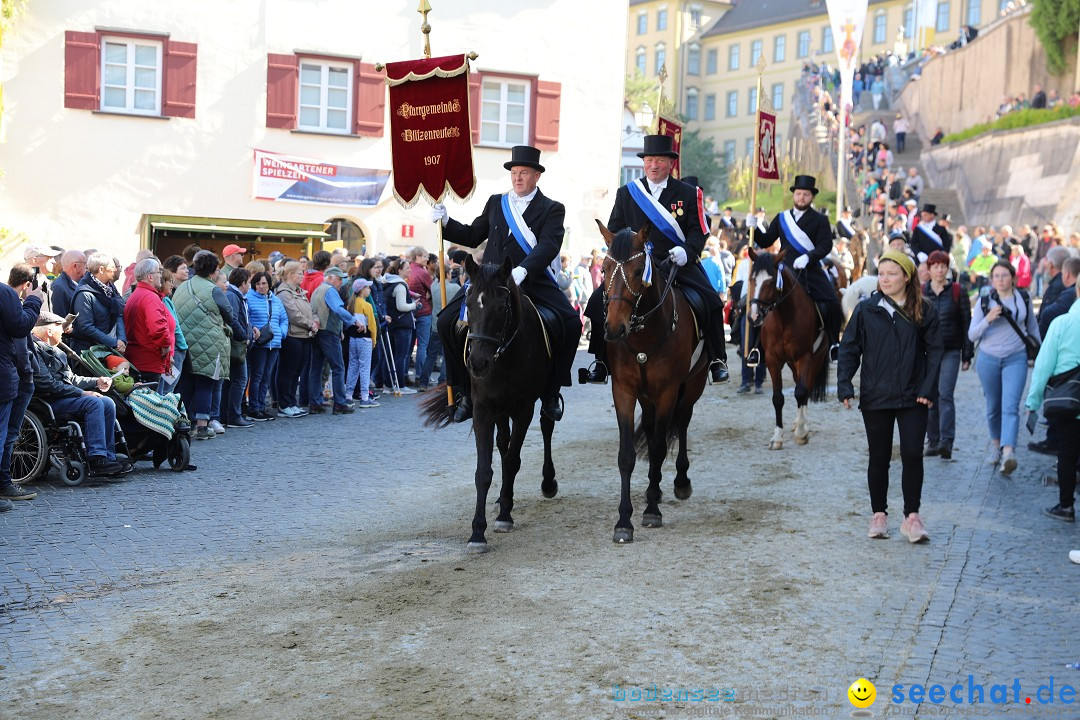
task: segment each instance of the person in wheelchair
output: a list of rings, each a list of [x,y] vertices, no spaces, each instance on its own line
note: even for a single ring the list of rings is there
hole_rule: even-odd
[[[66,354],[56,346],[61,342],[63,318],[48,312],[42,312],[33,331],[35,368],[34,379],[35,395],[46,402],[58,416],[70,416],[81,422],[85,430],[85,440],[90,470],[95,476],[112,476],[129,472],[134,468],[128,460],[119,461],[114,451],[116,410],[113,400],[101,394],[109,390],[113,381],[108,377],[89,377],[76,375],[71,371]]]

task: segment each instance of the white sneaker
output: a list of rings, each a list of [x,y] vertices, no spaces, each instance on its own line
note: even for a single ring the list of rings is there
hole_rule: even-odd
[[[1007,476],[1011,474],[1016,468],[1018,463],[1012,451],[1003,453],[1001,461],[1000,470],[1001,473]]]
[[[401,395],[408,395],[417,394],[417,390],[411,387],[406,386],[400,388],[399,391]]]
[[[218,420],[211,420],[208,425],[213,429],[216,434],[225,434],[225,429],[222,425]]]
[[[1069,552],[1069,557],[1070,561],[1076,564],[1080,564],[1080,550],[1074,550]]]

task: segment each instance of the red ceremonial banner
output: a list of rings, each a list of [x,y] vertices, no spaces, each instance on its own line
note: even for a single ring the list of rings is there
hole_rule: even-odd
[[[659,116],[657,134],[673,137],[673,149],[676,153],[680,152],[682,134],[683,128],[679,123],[663,116]],[[681,171],[679,159],[676,159],[672,172],[672,177],[677,179],[680,178]]]
[[[765,180],[780,180],[780,172],[777,160],[776,139],[776,115],[763,111],[759,111],[758,140],[759,153],[758,164],[758,178]]]
[[[387,63],[386,70],[389,88],[393,187],[394,196],[404,207],[411,207],[422,195],[433,203],[441,201],[447,190],[463,202],[470,197],[476,184],[473,166],[469,116],[468,62],[464,54],[444,57]]]

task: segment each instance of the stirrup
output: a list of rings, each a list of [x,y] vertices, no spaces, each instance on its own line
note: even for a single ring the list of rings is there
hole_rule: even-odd
[[[759,366],[761,361],[761,356],[759,348],[753,347],[745,359],[745,363],[748,368],[755,368]]]
[[[830,362],[837,362],[838,360],[839,343],[833,343],[829,348],[829,358]]]

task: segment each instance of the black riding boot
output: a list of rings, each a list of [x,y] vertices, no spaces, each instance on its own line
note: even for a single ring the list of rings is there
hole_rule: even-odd
[[[473,414],[473,410],[471,396],[467,390],[463,388],[455,388],[454,393],[456,400],[456,405],[453,417],[453,422],[458,423],[464,422],[472,418]]]
[[[606,362],[606,342],[601,341],[599,345],[589,347],[595,359],[588,369],[583,368],[579,369],[579,384],[607,384],[609,372]]]

